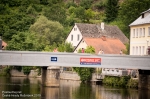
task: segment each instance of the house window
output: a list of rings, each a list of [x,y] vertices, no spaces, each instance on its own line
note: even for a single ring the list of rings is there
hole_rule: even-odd
[[[79,41],[80,37],[79,33],[77,36],[77,41]]]
[[[141,46],[139,46],[139,55],[141,55]]]
[[[132,54],[133,55],[134,55],[134,51],[135,49],[133,45]]]
[[[145,37],[145,28],[143,28],[143,37]]]
[[[136,47],[136,55],[138,55],[138,47]]]
[[[138,27],[136,30],[136,37],[138,37]]]
[[[73,35],[71,35],[71,41],[73,41]]]
[[[78,28],[74,28],[74,31],[78,30],[76,29]]]
[[[140,28],[140,37],[142,37],[142,28]]]
[[[135,38],[135,29],[133,29],[133,38]]]
[[[150,27],[148,27],[148,36],[150,36]]]
[[[143,46],[142,49],[142,55],[144,55],[145,46]]]

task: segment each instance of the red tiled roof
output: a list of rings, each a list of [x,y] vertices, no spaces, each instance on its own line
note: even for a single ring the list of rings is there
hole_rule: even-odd
[[[112,38],[107,38],[103,37],[105,38],[83,38],[85,42],[86,42],[88,46],[91,46],[95,48],[96,54],[98,53],[101,48],[103,50],[105,54],[119,54],[120,52],[120,50],[125,50],[126,48],[124,44],[118,39]]]

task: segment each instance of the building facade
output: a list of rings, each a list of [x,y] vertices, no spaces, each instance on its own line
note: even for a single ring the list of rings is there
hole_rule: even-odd
[[[130,55],[147,55],[147,49],[150,48],[150,9],[148,9],[148,10],[141,13],[141,16],[128,26],[130,26]]]
[[[66,42],[71,43],[74,47],[75,49],[79,43],[79,41],[80,43],[82,39],[86,37],[93,38],[100,38],[104,36],[107,38],[116,38],[118,39],[124,44],[128,43],[129,40],[120,29],[116,26],[107,25],[103,23],[99,24],[93,24],[79,23],[75,23],[74,27],[73,27],[68,36],[66,40]]]

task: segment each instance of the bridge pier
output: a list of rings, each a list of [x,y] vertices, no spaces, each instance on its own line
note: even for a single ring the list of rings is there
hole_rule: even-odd
[[[146,89],[150,90],[150,70],[139,70],[139,81],[138,88],[142,89]]]
[[[42,67],[42,85],[44,86],[55,87],[59,87],[60,80],[59,79],[60,71],[60,67],[48,66],[50,67]]]

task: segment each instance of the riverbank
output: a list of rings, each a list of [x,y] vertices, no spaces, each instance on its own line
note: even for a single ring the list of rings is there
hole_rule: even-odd
[[[138,79],[133,79],[128,76],[116,77],[118,76],[104,76],[106,77],[102,80],[101,78],[101,80],[97,79],[98,77],[96,73],[94,73],[92,74],[91,83],[93,84],[97,84],[97,82],[101,82],[106,85],[108,86],[112,86],[117,87],[115,86],[122,87],[137,88],[138,88]],[[62,71],[60,74],[60,79],[63,80],[67,80],[80,81],[80,77],[76,72],[68,71]],[[0,75],[3,76],[7,74],[6,73],[10,72],[9,73],[9,74],[6,75],[12,75],[10,76],[14,77],[27,77],[27,75],[24,74],[23,71],[19,71],[15,69],[11,69],[7,68],[6,69],[0,70]],[[41,76],[38,75],[38,71],[36,70],[31,70],[28,76],[28,77],[34,77],[38,78],[36,77],[40,78]]]
[[[105,78],[103,80],[103,84],[110,86],[117,87],[123,87],[134,88],[138,88],[138,78],[132,78],[129,76],[123,76],[119,77],[113,76],[105,76]]]

